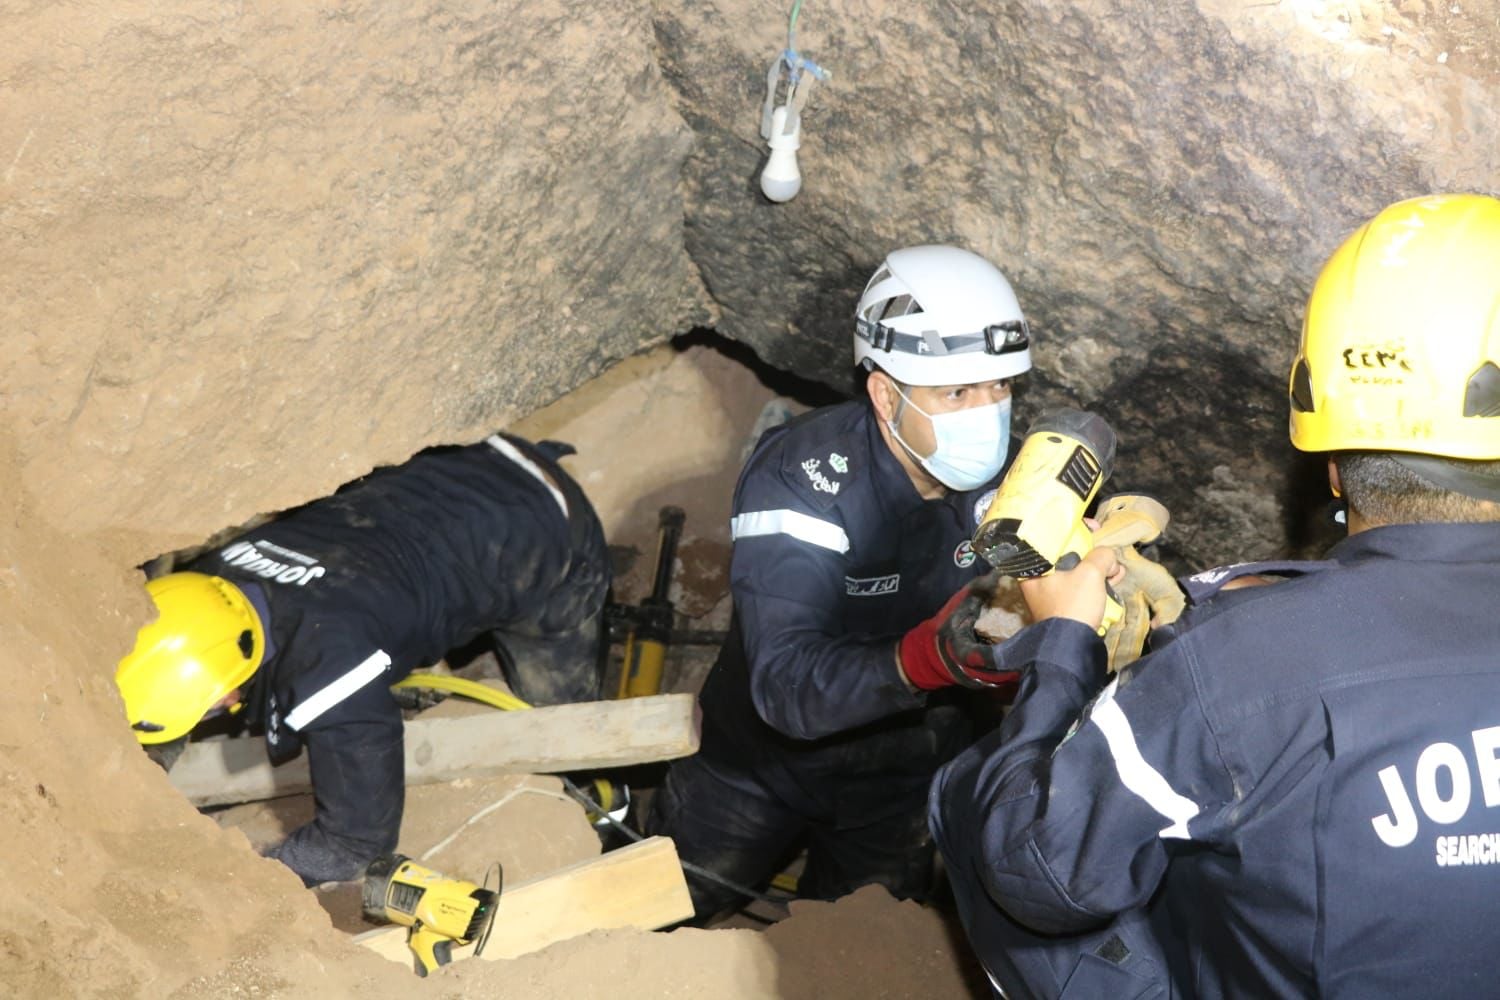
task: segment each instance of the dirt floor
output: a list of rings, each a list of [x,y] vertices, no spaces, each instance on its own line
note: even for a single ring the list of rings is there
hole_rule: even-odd
[[[789,907],[759,903],[707,930],[683,928],[664,933],[596,932],[515,960],[457,963],[413,986],[447,997],[487,994],[494,987],[508,997],[609,997],[959,998],[985,995],[982,972],[976,974],[955,924],[936,909],[896,900],[876,886],[833,903],[792,901]],[[705,345],[679,350],[665,348],[631,360],[513,428],[528,437],[569,441],[579,452],[564,462],[591,495],[617,557],[616,598],[636,602],[650,591],[660,506],[679,505],[687,514],[671,592],[680,628],[709,633],[727,627],[728,518],[735,476],[748,446],[764,427],[806,408],[761,383],[750,369]],[[515,775],[410,788],[399,849],[425,865],[480,884],[499,863],[510,885],[598,855],[602,838],[555,777]],[[215,822],[260,849],[312,816],[312,797],[304,795],[214,810]],[[297,995],[291,984],[247,979],[248,970],[229,968],[178,993],[184,997]],[[337,932],[351,935],[373,929],[360,912],[359,885],[351,882],[310,891]],[[663,685],[670,691],[696,691],[716,651],[709,644],[671,648]],[[492,657],[481,655],[451,668],[501,686]],[[439,717],[495,710],[451,697],[426,712]],[[637,807],[649,799],[652,768],[632,770]],[[271,906],[285,887],[277,884],[250,905]]]

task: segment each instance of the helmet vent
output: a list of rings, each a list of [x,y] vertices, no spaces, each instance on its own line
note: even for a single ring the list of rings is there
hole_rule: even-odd
[[[247,629],[241,632],[238,638],[238,646],[244,658],[251,659],[254,649],[254,639],[251,631]]]
[[[1465,396],[1463,417],[1491,417],[1500,416],[1500,368],[1490,361],[1486,361],[1469,379]]]
[[[882,303],[876,316],[871,317],[877,321],[921,313],[923,311],[921,307],[910,294],[903,294],[891,298]]]
[[[1300,412],[1313,413],[1315,409],[1312,392],[1310,371],[1306,358],[1299,358],[1294,368],[1291,385],[1291,401],[1294,408]]]

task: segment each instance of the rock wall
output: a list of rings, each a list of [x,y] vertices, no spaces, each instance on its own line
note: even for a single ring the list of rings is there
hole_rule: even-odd
[[[47,499],[46,514],[71,531],[172,528],[198,537],[257,512],[325,493],[380,461],[401,460],[421,445],[482,435],[707,313],[681,239],[680,166],[692,143],[657,69],[645,5],[633,3],[432,1],[285,5],[103,3],[11,5],[0,18],[4,113],[0,120],[0,301],[5,302],[4,418],[20,432],[23,487]]]
[[[340,943],[295,877],[195,813],[139,751],[123,722],[111,672],[149,608],[132,565],[260,513],[302,502],[432,442],[472,440],[539,406],[641,347],[712,317],[682,240],[681,167],[692,141],[656,64],[648,6],[623,0],[438,1],[304,4],[24,2],[0,9],[0,521],[0,842],[9,884],[0,898],[0,993],[16,996],[410,996],[411,977]]]
[[[798,19],[796,46],[834,74],[812,91],[802,137],[803,192],[781,207],[761,199],[755,181],[765,156],[758,129],[767,65],[785,43],[789,4],[721,2],[658,6],[656,25],[663,63],[699,140],[689,164],[688,245],[722,311],[719,330],[752,345],[773,364],[847,384],[850,315],[862,285],[888,248],[925,242],[956,242],[988,256],[1009,275],[1034,326],[1038,369],[1024,385],[1017,423],[1062,401],[1097,408],[1114,422],[1123,442],[1115,487],[1153,490],[1173,507],[1176,554],[1183,562],[1208,563],[1321,541],[1304,518],[1306,478],[1287,476],[1284,388],[1303,301],[1319,265],[1349,230],[1389,201],[1439,189],[1500,188],[1500,150],[1490,139],[1500,125],[1500,29],[1491,4],[1204,0],[973,0],[902,4],[855,0],[807,0]]]

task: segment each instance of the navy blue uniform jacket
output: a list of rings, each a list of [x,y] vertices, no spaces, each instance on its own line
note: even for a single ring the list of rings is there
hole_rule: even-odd
[[[954,734],[965,725],[951,693],[913,694],[898,673],[894,650],[901,634],[938,610],[954,592],[987,569],[967,542],[993,494],[993,485],[931,501],[923,500],[883,440],[869,402],[857,400],[813,411],[766,433],[742,472],[733,504],[731,582],[735,610],[731,630],[702,692],[704,754],[755,769],[783,798],[809,815],[824,813],[850,774],[889,774],[893,782],[925,785],[938,765],[955,753]]]
[[[1144,908],[1170,971],[1173,996],[1472,997],[1497,995],[1500,914],[1500,524],[1383,526],[1349,537],[1304,576],[1264,587],[1227,592],[1194,613],[1191,627],[1106,687],[1102,644],[1083,624],[1055,619],[1028,628],[1000,648],[1008,665],[1025,669],[1016,706],[1002,728],[949,765],[934,784],[931,815],[938,841],[1011,917],[1041,932],[1065,932],[1094,927],[1111,915]],[[1215,570],[1197,582],[1233,575]]]
[[[190,569],[228,578],[246,591],[268,625],[268,654],[246,698],[248,722],[264,726],[270,758],[278,764],[307,747],[317,809],[315,821],[294,832],[277,854],[309,882],[353,877],[375,855],[395,846],[404,798],[403,720],[388,688],[408,674],[489,631],[516,628],[534,636],[569,629],[601,608],[607,585],[607,558],[601,528],[588,501],[571,478],[533,446],[520,439],[497,435],[478,445],[428,450],[401,465],[378,469],[333,495],[301,507],[197,560]]]

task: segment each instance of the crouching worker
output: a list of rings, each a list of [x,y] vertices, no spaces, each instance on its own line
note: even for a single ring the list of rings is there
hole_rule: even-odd
[[[734,500],[731,631],[702,690],[703,736],[699,754],[674,762],[653,801],[647,831],[672,837],[682,858],[730,884],[690,872],[690,890],[701,921],[744,901],[734,884],[757,889],[778,872],[789,852],[806,843],[808,860],[797,889],[804,898],[836,898],[868,883],[880,883],[897,896],[922,898],[932,886],[934,847],[925,822],[926,793],[934,771],[973,739],[968,712],[976,698],[1007,697],[1015,677],[986,670],[988,649],[970,636],[966,648],[956,644],[982,603],[970,586],[985,572],[968,542],[1010,458],[1010,380],[1030,370],[1029,331],[1010,283],[991,262],[955,246],[918,246],[892,251],[870,280],[858,305],[853,342],[855,363],[867,368],[866,398],[818,409],[765,433],[741,474]]]
[[[402,713],[389,688],[414,670],[489,634],[493,637],[508,682],[519,697],[537,705],[598,699],[605,638],[602,613],[610,578],[602,526],[580,487],[555,463],[567,447],[496,435],[475,446],[430,449],[399,466],[380,468],[326,498],[305,505],[148,584],[159,618],[140,630],[134,650],[121,661],[115,676],[137,739],[149,747],[181,740],[207,715],[240,712],[250,728],[263,729],[271,762],[277,765],[307,750],[316,806],[315,818],[270,852],[311,884],[357,878],[368,861],[396,846],[405,797]]]
[[[1007,997],[1470,997],[1493,994],[1500,878],[1500,511],[1500,200],[1453,195],[1398,202],[1357,231],[1327,262],[1313,289],[1289,383],[1291,440],[1300,450],[1327,453],[1330,491],[1347,500],[1349,534],[1322,561],[1280,566],[1282,581],[1228,591],[1224,583],[1257,567],[1230,567],[1193,578],[1207,588],[1176,638],[1110,681],[1097,634],[1112,554],[1099,548],[1078,569],[1021,584],[1036,621],[996,650],[996,657],[1023,670],[1020,693],[1004,726],[941,771],[932,792],[931,817],[971,944]]]

